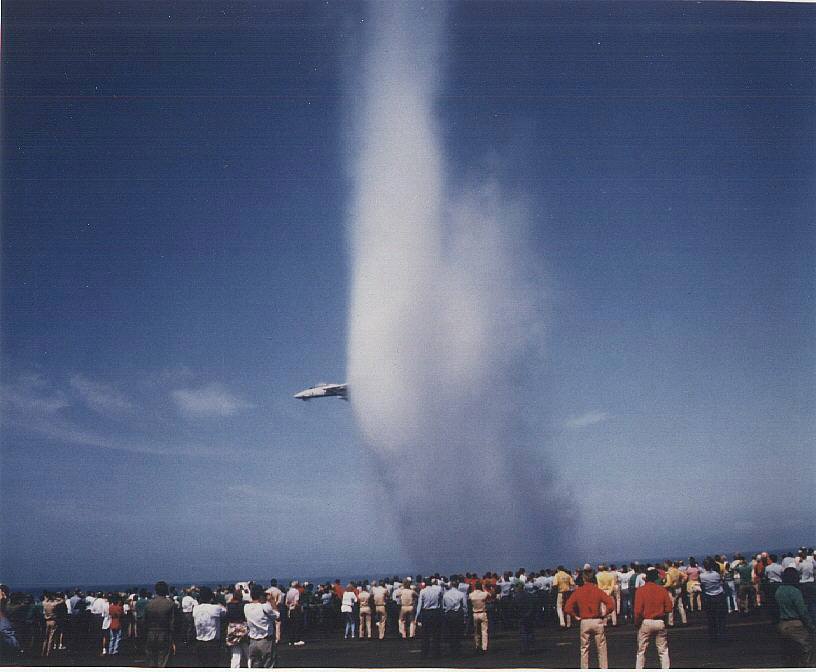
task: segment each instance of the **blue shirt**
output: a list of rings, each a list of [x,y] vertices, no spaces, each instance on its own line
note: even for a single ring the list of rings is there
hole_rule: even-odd
[[[718,595],[724,592],[721,578],[719,573],[715,571],[702,571],[699,576],[702,592],[707,595],[712,596]]]
[[[430,585],[422,589],[419,594],[416,615],[417,620],[419,620],[422,609],[428,610],[441,609],[442,605],[443,589],[438,585]]]
[[[468,608],[467,597],[463,592],[456,588],[452,588],[444,592],[442,599],[442,608],[445,613],[457,612],[462,613],[464,619],[467,619]]]
[[[775,562],[765,567],[765,576],[769,582],[780,583],[782,582],[782,575],[783,569],[781,565]]]

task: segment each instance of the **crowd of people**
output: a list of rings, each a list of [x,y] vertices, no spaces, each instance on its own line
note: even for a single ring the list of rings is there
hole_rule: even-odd
[[[600,668],[608,668],[605,628],[630,623],[637,627],[634,666],[643,668],[648,647],[654,641],[662,669],[670,667],[667,629],[687,624],[688,613],[703,610],[711,642],[722,641],[729,613],[743,617],[760,608],[772,617],[790,666],[814,665],[813,635],[816,624],[816,553],[810,548],[779,556],[763,552],[752,557],[713,555],[698,563],[696,559],[648,564],[596,565],[569,570],[563,566],[531,573],[520,567],[516,572],[423,576],[318,584],[293,581],[281,587],[274,578],[267,586],[249,581],[227,586],[191,586],[180,591],[160,580],[151,591],[138,589],[122,592],[47,591],[38,597],[0,586],[0,645],[4,662],[23,655],[47,658],[67,650],[103,656],[118,656],[125,640],[132,651],[141,650],[147,666],[166,667],[180,646],[195,651],[201,667],[274,667],[279,645],[304,646],[309,638],[339,636],[349,640],[420,637],[423,657],[447,654],[458,657],[468,638],[476,655],[489,652],[492,631],[517,631],[521,653],[531,652],[536,626],[557,625],[566,631],[577,621],[581,668],[589,668],[592,641]]]

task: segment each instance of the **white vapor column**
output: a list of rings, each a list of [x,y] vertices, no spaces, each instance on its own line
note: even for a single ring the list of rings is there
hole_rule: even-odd
[[[355,190],[350,216],[352,291],[349,321],[348,379],[354,413],[385,484],[377,496],[393,507],[404,544],[415,560],[431,563],[535,561],[550,552],[567,523],[564,509],[545,465],[540,435],[524,421],[520,409],[531,400],[525,393],[542,362],[545,287],[535,261],[528,253],[525,209],[505,196],[490,177],[471,181],[468,187],[452,189],[435,112],[442,80],[445,16],[442,4],[375,4],[371,8],[354,136],[350,168]],[[450,543],[429,546],[417,540],[436,533]]]

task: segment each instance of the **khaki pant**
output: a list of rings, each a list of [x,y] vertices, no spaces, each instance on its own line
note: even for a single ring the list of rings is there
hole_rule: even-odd
[[[385,605],[376,605],[375,610],[378,618],[377,623],[378,633],[379,639],[384,639],[385,635],[386,626],[387,620],[387,611]]]
[[[589,669],[589,661],[590,639],[594,636],[596,646],[598,654],[599,666],[600,669],[608,669],[607,646],[605,631],[604,619],[582,619],[580,622],[580,657],[581,669]]]
[[[416,623],[413,617],[414,610],[412,606],[402,606],[400,610],[399,621],[399,629],[400,635],[404,638],[408,637],[413,638],[415,635],[416,627]]]
[[[487,612],[473,612],[474,638],[476,648],[484,651],[488,651],[488,623]]]
[[[670,663],[666,627],[665,623],[661,620],[649,619],[644,619],[638,631],[638,645],[635,669],[643,669],[645,664],[645,656],[652,636],[654,636],[661,667],[663,669],[670,669]]]
[[[55,620],[46,620],[45,623],[46,626],[44,635],[42,651],[42,656],[50,656],[56,646],[57,624]]]
[[[567,598],[567,592],[558,592],[556,602],[556,611],[559,618],[560,627],[570,627],[571,623],[571,617],[569,614],[565,615],[563,610],[563,606]]]
[[[782,645],[787,664],[800,667],[814,667],[814,652],[812,635],[805,627],[800,619],[780,621],[777,626],[777,630],[782,639]]]
[[[372,636],[372,615],[370,609],[365,610],[361,609],[359,615],[359,638],[363,638],[366,637],[370,639]]]
[[[668,624],[672,627],[674,624],[674,610],[677,609],[680,615],[683,624],[687,624],[687,619],[685,609],[681,598],[682,594],[682,589],[678,587],[676,588],[671,588],[669,592],[672,602],[672,610],[669,614],[668,619]]]

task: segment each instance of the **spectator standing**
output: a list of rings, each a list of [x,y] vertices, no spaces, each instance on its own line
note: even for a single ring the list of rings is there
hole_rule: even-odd
[[[561,628],[569,628],[571,624],[570,616],[565,614],[563,607],[571,591],[575,587],[575,582],[571,574],[568,573],[563,566],[559,566],[556,573],[553,578],[553,583],[557,591],[556,602],[556,611],[559,618],[559,623]]]
[[[108,611],[108,630],[109,634],[108,651],[108,655],[118,655],[122,637],[124,610],[122,603],[122,599],[117,595],[113,595],[109,600]]]
[[[783,642],[783,649],[786,653],[789,665],[795,667],[813,667],[816,662],[814,658],[813,636],[815,624],[810,618],[801,592],[797,586],[799,580],[798,571],[794,566],[784,570],[782,583],[776,590],[775,598],[779,613],[779,621],[777,625],[777,630]]]
[[[193,608],[192,614],[196,638],[196,651],[199,667],[218,667],[221,648],[220,636],[221,632],[221,617],[226,613],[226,609],[223,605],[216,603],[214,592],[207,586],[200,588],[197,604]]]
[[[359,604],[359,638],[372,638],[372,612],[371,605],[372,595],[364,586],[357,596]]]
[[[183,639],[185,646],[191,645],[195,638],[195,628],[193,616],[193,608],[199,603],[193,596],[191,587],[184,591],[185,593],[180,602],[183,622]]]
[[[166,582],[160,580],[155,586],[155,597],[149,601],[145,608],[144,621],[144,627],[146,635],[145,647],[146,653],[146,664],[150,667],[167,667],[173,647],[173,634],[175,630],[177,618],[176,611],[177,607],[169,597],[169,590]]]
[[[715,642],[720,640],[721,636],[725,634],[726,608],[724,589],[721,576],[713,559],[708,556],[703,563],[704,568],[699,577],[702,592],[703,608],[706,613],[708,633],[710,639]]]
[[[416,630],[416,622],[414,618],[414,614],[415,606],[418,596],[411,584],[410,576],[404,581],[402,586],[399,590],[394,592],[400,603],[399,624],[400,635],[404,638],[414,638]]]
[[[673,606],[668,615],[668,626],[674,626],[674,612],[677,610],[684,625],[688,622],[682,599],[682,589],[684,584],[687,580],[687,575],[681,572],[679,568],[679,562],[674,562],[666,560],[666,571],[664,581],[664,587],[668,592],[671,598]],[[648,580],[648,570],[647,572],[647,582]]]
[[[537,604],[535,598],[527,592],[523,583],[518,582],[515,587],[512,600],[518,624],[520,643],[520,654],[525,655],[531,652],[534,639],[534,627],[537,610]]]
[[[345,626],[344,633],[344,639],[355,638],[356,625],[354,615],[354,606],[358,601],[353,587],[350,583],[343,593],[341,601],[341,613],[343,617]]]
[[[442,601],[443,591],[438,579],[434,578],[420,591],[417,602],[416,621],[421,625],[422,643],[422,658],[428,657],[433,649],[433,656],[441,656],[442,616]]]
[[[244,605],[244,614],[248,628],[249,644],[248,649],[250,668],[270,668],[274,667],[276,660],[275,631],[275,622],[280,616],[267,601],[264,590],[259,586],[253,585],[250,592],[251,602]]]
[[[488,641],[489,625],[487,611],[487,604],[489,597],[489,593],[483,589],[483,584],[478,579],[474,584],[474,588],[470,593],[468,597],[471,605],[474,633],[474,642],[478,653],[486,653],[488,649]]]
[[[266,592],[269,602],[278,613],[280,614],[283,606],[284,596],[283,591],[278,586],[277,579],[272,578],[271,581],[270,587]],[[281,619],[276,619],[275,628],[276,643],[279,643],[281,639]]]
[[[45,626],[45,631],[42,644],[41,655],[44,657],[49,657],[56,647],[58,631],[57,612],[59,601],[56,596],[49,592],[46,593],[42,603],[43,615]]]
[[[304,643],[300,638],[302,630],[302,613],[301,596],[298,581],[292,581],[290,587],[285,596],[285,603],[287,619],[287,632],[290,646],[295,645],[303,645]]]
[[[690,612],[702,610],[702,590],[699,579],[701,571],[695,558],[689,558],[689,565],[685,571],[687,578],[686,587],[686,591],[688,595],[689,607]]]
[[[748,615],[753,594],[752,567],[740,554],[735,560],[733,567],[733,571],[740,581],[737,586],[738,608],[742,615]]]
[[[670,662],[665,617],[672,612],[675,602],[667,589],[656,584],[659,576],[657,570],[653,568],[649,568],[646,573],[646,582],[642,588],[637,591],[634,608],[635,623],[638,628],[638,639],[635,669],[642,669],[645,665],[645,657],[650,641],[654,637],[660,663],[662,669],[670,669]]]
[[[597,587],[591,569],[582,571],[582,584],[571,595],[564,606],[564,612],[580,621],[580,663],[582,669],[589,669],[589,662],[590,640],[594,638],[597,651],[600,669],[608,669],[607,645],[605,631],[606,620],[603,609],[604,605],[607,613],[613,612],[615,607],[614,602],[611,597]]]
[[[457,587],[456,581],[452,579],[450,588],[443,593],[442,600],[443,620],[445,637],[452,655],[458,656],[461,649],[461,641],[465,630],[468,617],[468,607],[466,594]]]
[[[816,561],[814,561],[814,552],[810,549],[802,549],[800,552],[800,562],[798,567],[799,577],[799,587],[806,605],[811,622],[816,624],[816,583],[814,583],[814,576],[816,573]]]
[[[764,576],[766,591],[766,603],[771,609],[772,617],[775,622],[779,620],[778,611],[776,607],[774,599],[776,590],[782,585],[782,576],[783,568],[777,561],[777,556],[774,554],[769,554],[770,563],[765,565]]]
[[[596,576],[597,587],[614,600],[614,596],[616,589],[617,577],[615,573],[607,569],[606,565],[603,564],[599,566],[599,571]],[[612,625],[617,627],[617,603],[610,614]],[[603,606],[602,609],[602,615],[608,615]]]
[[[249,651],[248,628],[244,611],[243,591],[236,590],[231,593],[230,599],[226,606],[226,617],[227,621],[226,642],[230,652],[230,668],[237,669],[247,666],[249,658]],[[269,605],[273,607],[271,596],[268,599]]]
[[[387,613],[388,591],[385,587],[374,581],[371,591],[377,622],[378,637],[380,640],[384,639],[387,621]]]
[[[632,595],[629,588],[630,579],[634,575],[634,571],[630,569],[627,565],[623,565],[618,573],[619,597],[618,611],[623,622],[632,622],[633,618],[633,606]]]

